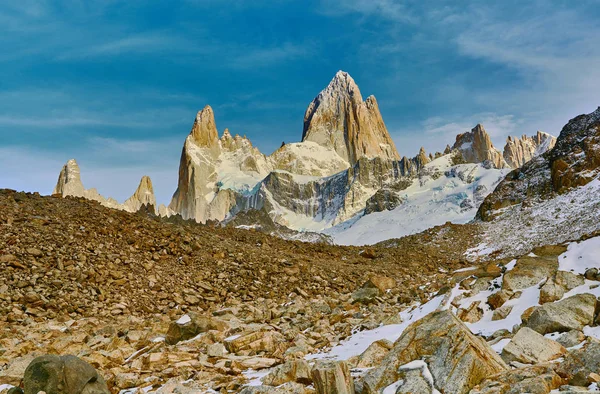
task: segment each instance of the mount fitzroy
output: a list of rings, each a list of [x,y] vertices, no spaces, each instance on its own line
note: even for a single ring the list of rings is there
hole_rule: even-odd
[[[348,73],[339,71],[328,85],[309,105],[306,111],[301,142],[284,144],[270,155],[262,154],[246,137],[232,136],[227,128],[219,138],[213,110],[209,105],[198,112],[181,154],[178,186],[168,207],[161,205],[157,209],[150,179],[144,176],[137,191],[123,204],[100,196],[95,189],[84,190],[80,179],[79,168],[74,160],[70,160],[62,170],[54,192],[64,196],[78,196],[91,199],[113,208],[135,211],[148,204],[162,216],[176,215],[202,223],[209,221],[231,222],[238,226],[258,228],[272,226],[283,226],[296,231],[322,232],[332,237],[335,242],[348,244],[371,243],[417,232],[447,222],[464,223],[472,219],[485,198],[512,168],[517,168],[552,148],[556,141],[555,137],[539,131],[534,137],[509,138],[503,152],[495,148],[482,125],[457,136],[454,144],[442,153],[427,154],[423,148],[414,158],[401,157],[387,130],[374,95],[363,100],[359,87]],[[380,235],[373,235],[371,230],[377,224]],[[381,211],[389,211],[382,221]]]

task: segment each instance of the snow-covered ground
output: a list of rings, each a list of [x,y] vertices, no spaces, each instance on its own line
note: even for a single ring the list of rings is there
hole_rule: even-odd
[[[362,216],[340,224],[323,232],[331,236],[336,244],[349,245],[365,245],[417,233],[449,221],[453,223],[467,223],[473,219],[481,202],[507,174],[507,169],[486,169],[482,164],[467,164],[451,165],[451,155],[445,155],[427,164],[423,175],[415,179],[410,187],[398,193],[403,201],[398,207],[390,211],[377,212]],[[439,177],[431,176],[434,174],[440,175]]]
[[[459,289],[458,285],[446,296],[436,296],[423,305],[414,306],[400,313],[402,323],[378,327],[373,330],[358,332],[339,345],[323,353],[308,356],[307,359],[329,359],[344,360],[362,353],[373,342],[383,339],[394,341],[399,338],[409,325],[436,310],[450,308],[455,314],[459,308],[466,308],[476,301],[483,301],[480,305],[484,311],[483,317],[476,323],[465,323],[474,334],[488,336],[501,329],[512,331],[514,326],[521,323],[521,316],[526,309],[539,305],[540,284],[521,289],[522,293],[519,298],[507,301],[504,305],[513,305],[512,309],[506,318],[500,320],[492,321],[493,312],[486,303],[487,298],[494,293],[500,291],[504,274],[494,280],[488,289],[471,296],[462,298],[466,291]],[[600,236],[577,243],[571,243],[565,253],[559,256],[559,270],[582,273],[589,267],[600,267]],[[563,299],[579,294],[589,293],[600,297],[600,288],[597,281],[586,280],[584,284],[564,294]],[[600,327],[587,327],[583,330],[586,335],[600,339]],[[495,344],[494,348],[499,354],[508,341],[501,341],[502,343]],[[516,266],[516,259],[506,265],[506,273]],[[458,308],[451,305],[455,299],[459,299]]]
[[[498,215],[492,222],[483,222],[485,242],[478,246],[481,250],[476,254],[480,256],[499,250],[503,256],[517,255],[525,253],[537,246],[562,243],[566,241],[578,239],[582,236],[600,229],[600,200],[598,196],[600,192],[600,180],[596,179],[586,185],[573,189],[566,193],[547,200],[537,201],[529,206],[518,204],[500,210]]]

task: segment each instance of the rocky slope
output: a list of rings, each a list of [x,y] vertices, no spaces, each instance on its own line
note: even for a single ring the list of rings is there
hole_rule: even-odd
[[[562,130],[553,149],[527,163],[522,167],[509,173],[493,192],[485,199],[478,212],[478,217],[484,221],[489,233],[487,245],[480,248],[489,250],[500,249],[523,250],[550,240],[557,242],[574,239],[599,227],[599,202],[596,196],[600,186],[599,174],[600,156],[600,108],[589,115],[581,115],[569,121]]]
[[[152,216],[109,209],[84,198],[55,198],[3,190],[0,198],[0,393],[21,382],[27,365],[40,354],[72,354],[93,365],[113,392],[144,387],[144,392],[181,393],[225,391],[251,393],[329,393],[334,386],[341,392],[367,393],[392,392],[502,393],[532,392],[547,393],[564,385],[592,387],[598,380],[599,334],[596,297],[600,295],[596,257],[600,251],[598,236],[573,243],[536,248],[514,258],[494,258],[482,263],[464,261],[464,252],[481,241],[482,228],[478,224],[444,226],[369,249],[284,241],[258,232],[174,222]],[[25,378],[26,389],[34,382]]]
[[[55,198],[4,190],[0,192],[0,385],[18,383],[28,362],[39,353],[74,354],[89,362],[103,373],[110,387],[122,389],[150,383],[159,387],[174,377],[176,381],[196,375],[198,384],[236,389],[248,380],[240,373],[246,369],[269,366],[338,342],[349,335],[355,326],[374,327],[398,310],[397,304],[427,298],[427,292],[417,286],[428,281],[432,289],[442,287],[440,267],[465,267],[460,253],[477,242],[473,227],[449,227],[406,239],[402,247],[363,249],[284,241],[255,231],[200,226],[194,222],[177,223],[156,217],[110,209],[83,198]],[[169,329],[169,324],[185,313],[192,313],[226,322],[227,330],[208,334],[200,341],[168,345],[162,340]],[[400,283],[415,282],[378,295],[377,307],[352,302],[351,293],[370,278],[387,276]],[[225,339],[239,334],[244,340],[230,344]],[[370,290],[356,299],[374,299]],[[307,327],[314,327],[314,334],[301,333]]]

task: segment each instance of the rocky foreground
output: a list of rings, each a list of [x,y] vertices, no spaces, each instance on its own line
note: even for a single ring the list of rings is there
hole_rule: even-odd
[[[26,394],[37,391],[75,393],[140,392],[181,393],[216,392],[271,393],[548,393],[555,389],[567,393],[589,392],[600,382],[600,333],[597,298],[600,294],[600,241],[592,236],[583,242],[534,248],[528,255],[499,259],[487,255],[488,262],[466,262],[463,253],[481,241],[479,225],[447,225],[389,243],[367,249],[286,241],[253,231],[205,226],[184,222],[171,222],[146,214],[112,210],[85,199],[47,197],[4,190],[0,194],[0,393],[24,384]],[[66,382],[62,389],[54,391],[55,381]]]
[[[167,382],[193,380],[197,387],[238,391],[248,381],[242,371],[270,367],[336,345],[356,331],[375,328],[381,324],[397,322],[398,311],[415,302],[425,302],[431,294],[447,284],[446,270],[458,269],[468,264],[460,253],[478,242],[474,227],[449,225],[401,240],[396,248],[375,247],[367,249],[285,241],[253,231],[203,226],[192,223],[172,223],[151,215],[135,214],[110,209],[83,198],[56,198],[3,190],[0,194],[0,384],[18,385],[29,362],[41,354],[76,355],[99,370],[112,391],[135,387],[163,387]],[[186,315],[194,317],[195,331],[208,331],[195,340],[175,343],[168,335],[172,322]],[[191,339],[189,332],[181,334],[180,339]]]

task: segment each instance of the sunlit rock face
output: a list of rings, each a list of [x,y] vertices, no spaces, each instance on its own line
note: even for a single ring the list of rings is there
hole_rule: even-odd
[[[395,146],[382,119],[376,99],[373,95],[363,101],[359,88],[348,73],[339,71],[330,83],[310,104],[305,114],[302,141],[313,141],[323,146],[332,148],[345,160],[352,164],[356,163],[362,157],[373,158],[377,157],[395,160],[400,158]]]

